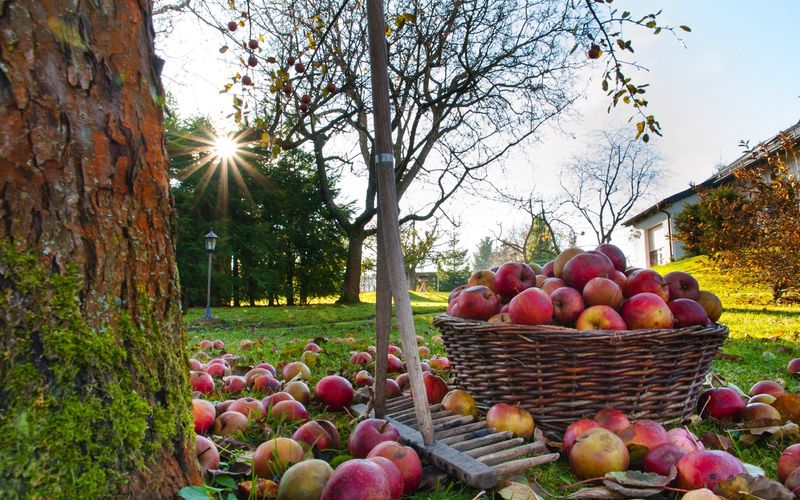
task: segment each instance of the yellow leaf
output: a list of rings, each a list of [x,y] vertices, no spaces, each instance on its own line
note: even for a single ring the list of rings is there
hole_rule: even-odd
[[[386,22],[385,35],[387,38],[391,36],[392,34],[392,30],[389,24],[387,23]]]
[[[261,145],[262,147],[267,145],[269,142],[269,134],[266,132],[262,132],[261,137]]]
[[[317,45],[315,40],[312,36],[308,31],[307,32],[306,30],[305,35],[308,41],[308,45],[309,49],[313,50],[316,49]]]
[[[636,125],[637,129],[637,133],[636,138],[638,138],[644,131],[645,126],[645,122],[643,120],[642,122],[638,122]]]
[[[263,43],[265,40],[262,34],[259,34],[258,37],[258,41]]]

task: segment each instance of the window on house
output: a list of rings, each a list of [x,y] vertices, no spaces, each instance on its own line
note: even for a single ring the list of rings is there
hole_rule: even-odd
[[[668,244],[665,225],[663,222],[654,226],[647,230],[648,258],[648,266],[654,266],[666,263],[666,255],[668,254],[666,245]]]

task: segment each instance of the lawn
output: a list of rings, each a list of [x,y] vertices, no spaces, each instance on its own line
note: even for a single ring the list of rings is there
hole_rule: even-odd
[[[277,363],[298,359],[307,339],[317,339],[323,346],[323,353],[313,370],[314,381],[332,372],[344,372],[351,380],[354,371],[348,360],[348,353],[353,350],[363,350],[374,341],[374,294],[364,293],[361,304],[345,306],[330,303],[293,307],[263,307],[213,310],[216,321],[209,323],[201,321],[203,309],[191,309],[185,316],[190,345],[195,345],[203,338],[221,338],[231,351],[236,352],[239,341],[246,339],[258,341],[256,349],[242,353],[248,361]],[[729,326],[732,335],[723,348],[725,355],[714,361],[714,371],[746,392],[752,384],[760,380],[772,379],[784,382],[791,391],[800,391],[800,382],[787,376],[786,367],[791,359],[800,355],[795,343],[800,332],[800,305],[774,305],[766,288],[746,284],[736,275],[715,272],[706,258],[692,258],[656,268],[663,274],[673,270],[683,270],[695,276],[703,289],[711,291],[720,297],[725,307],[721,322]],[[416,328],[434,354],[446,355],[442,345],[430,340],[437,332],[431,323],[432,318],[446,309],[446,293],[415,293],[411,294]],[[768,475],[774,478],[777,458],[788,442],[766,442],[750,447],[736,446],[741,460],[763,467]],[[529,476],[550,492],[563,493],[563,487],[577,481],[565,463],[559,462],[531,470]],[[478,492],[454,483],[448,483],[436,491],[418,493],[415,498],[473,498]],[[340,415],[325,414],[335,419],[340,430],[345,434],[350,430],[348,418]],[[696,432],[711,430],[724,433],[725,429],[706,423],[692,429]],[[355,344],[337,343],[336,338],[353,337]],[[316,415],[323,411],[312,404],[311,413]]]

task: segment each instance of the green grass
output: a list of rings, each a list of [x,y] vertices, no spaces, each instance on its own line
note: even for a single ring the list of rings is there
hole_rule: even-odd
[[[242,339],[259,340],[256,349],[242,353],[247,362],[267,361],[274,364],[299,359],[304,343],[315,338],[323,347],[323,353],[312,370],[314,381],[330,373],[338,372],[352,380],[355,371],[349,362],[349,351],[362,350],[374,343],[374,294],[362,294],[363,303],[356,305],[337,305],[332,302],[293,307],[220,308],[214,310],[215,321],[202,322],[203,309],[191,309],[185,318],[191,344],[195,345],[203,338],[221,338],[230,351],[238,352],[238,344]],[[723,349],[724,355],[713,363],[714,372],[746,391],[754,382],[766,379],[780,380],[792,391],[800,391],[800,383],[787,375],[786,366],[791,359],[800,356],[795,344],[800,333],[800,305],[773,305],[768,288],[745,284],[740,276],[718,272],[707,259],[700,257],[677,262],[657,268],[662,275],[675,269],[689,272],[698,279],[701,288],[717,294],[723,302],[725,310],[720,321],[730,327],[731,334]],[[446,355],[443,346],[431,339],[438,333],[432,325],[432,319],[446,309],[446,293],[411,293],[412,305],[417,332],[434,354]],[[762,467],[771,477],[775,478],[775,462],[788,442],[763,442],[753,446],[737,446],[737,453],[742,460]],[[534,468],[527,475],[551,492],[564,493],[563,487],[577,481],[564,461]],[[436,490],[418,493],[414,498],[437,499],[470,499],[479,493],[455,482],[447,482]],[[346,436],[353,427],[350,415],[328,413],[312,402],[308,411],[317,418],[328,418],[334,421],[342,434],[343,451]],[[710,431],[726,434],[727,429],[704,421],[691,429],[698,433]],[[355,344],[337,343],[334,339],[352,336]],[[290,435],[294,426],[279,427],[282,435]],[[392,333],[393,342],[397,343],[396,327]],[[251,436],[251,442],[258,445],[258,436]]]

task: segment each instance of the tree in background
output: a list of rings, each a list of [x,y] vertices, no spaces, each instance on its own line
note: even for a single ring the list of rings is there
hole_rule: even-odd
[[[646,197],[662,173],[657,153],[647,145],[632,138],[624,131],[619,130],[611,132],[603,131],[597,134],[597,140],[587,148],[586,153],[575,157],[569,166],[562,170],[560,179],[563,195],[566,201],[589,226],[595,235],[598,244],[610,242],[614,230],[628,215],[641,199]]]
[[[452,231],[449,236],[446,249],[440,252],[436,256],[436,261],[437,275],[439,282],[439,289],[442,291],[449,291],[458,286],[466,283],[471,274],[468,258],[468,251],[463,249],[459,245],[459,241],[457,229]]]
[[[429,229],[422,230],[418,230],[416,222],[412,222],[401,228],[401,242],[404,260],[407,281],[411,289],[416,289],[417,281],[417,269],[432,261],[437,243],[442,234],[439,228],[439,221],[437,218]]]
[[[562,203],[546,203],[543,199],[537,198],[531,195],[525,198],[518,198],[505,194],[501,194],[502,201],[511,204],[517,209],[524,211],[528,219],[526,224],[513,227],[505,236],[501,225],[499,231],[493,235],[499,246],[497,251],[502,257],[503,262],[511,260],[542,264],[555,258],[563,248],[574,246],[577,234],[561,213]]]
[[[673,219],[675,228],[675,238],[683,243],[684,250],[688,256],[705,255],[711,254],[711,243],[719,238],[718,233],[723,230],[723,221],[718,215],[708,207],[727,203],[732,211],[736,207],[740,207],[743,202],[742,194],[736,189],[728,186],[724,186],[705,191],[699,203],[686,205]]]
[[[493,257],[494,251],[492,238],[487,236],[481,239],[478,244],[476,251],[473,254],[473,269],[474,271],[491,269],[494,265]]]

